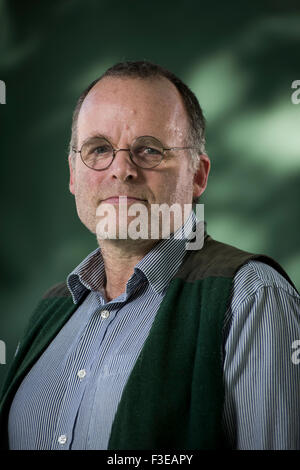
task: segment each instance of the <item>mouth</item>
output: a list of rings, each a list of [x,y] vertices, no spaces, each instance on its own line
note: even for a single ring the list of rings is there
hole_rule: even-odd
[[[124,202],[130,203],[147,202],[147,200],[140,198],[130,196],[122,195],[118,195],[116,196],[112,196],[101,201],[102,203],[119,204],[126,203]]]

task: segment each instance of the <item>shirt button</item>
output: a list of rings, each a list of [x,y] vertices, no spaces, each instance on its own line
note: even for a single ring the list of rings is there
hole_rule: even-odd
[[[103,319],[107,319],[109,317],[110,313],[108,310],[104,310],[101,312],[101,316]]]
[[[86,371],[87,370],[83,369],[78,371],[77,376],[81,379],[83,379],[86,375]]]
[[[67,440],[67,436],[65,435],[60,435],[58,438],[58,440],[59,444],[63,445],[65,444]]]

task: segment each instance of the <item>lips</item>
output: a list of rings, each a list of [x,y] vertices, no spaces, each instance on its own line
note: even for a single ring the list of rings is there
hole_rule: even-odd
[[[129,202],[146,202],[146,200],[144,199],[139,198],[131,196],[119,195],[121,196],[112,196],[101,201],[102,202],[114,204],[119,204],[126,201]]]

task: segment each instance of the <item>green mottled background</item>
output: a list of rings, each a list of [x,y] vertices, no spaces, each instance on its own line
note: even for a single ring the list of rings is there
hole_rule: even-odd
[[[67,151],[72,110],[81,91],[109,66],[118,61],[147,59],[158,63],[174,71],[196,92],[208,121],[207,150],[213,163],[208,188],[203,199],[209,232],[215,238],[247,250],[266,253],[277,259],[300,288],[299,206],[300,198],[300,104],[291,104],[292,82],[300,78],[300,9],[298,1],[229,1],[225,2],[183,1],[114,1],[72,0],[32,1],[0,0],[0,79],[5,81],[7,89],[7,103],[0,106],[1,191],[1,252],[2,260],[0,338],[7,344],[6,365],[0,365],[0,382],[7,370],[23,328],[42,293],[51,285],[62,280],[96,246],[94,238],[77,219],[73,198],[68,191]]]

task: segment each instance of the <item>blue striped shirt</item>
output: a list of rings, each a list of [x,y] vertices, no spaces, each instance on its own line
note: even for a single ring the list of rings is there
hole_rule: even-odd
[[[181,265],[185,252],[185,241],[172,238],[160,242],[137,264],[123,294],[107,303],[104,291],[105,271],[100,249],[95,250],[68,276],[67,283],[75,304],[88,289],[88,295],[24,379],[15,396],[9,413],[9,441],[11,449],[107,449],[112,424],[123,389],[147,336],[170,281]],[[239,449],[300,449],[300,366],[292,362],[292,343],[300,337],[300,297],[286,280],[272,268],[260,262],[250,261],[239,270],[233,282],[231,304],[225,316],[224,329],[224,378],[225,382],[224,429],[233,447]]]

